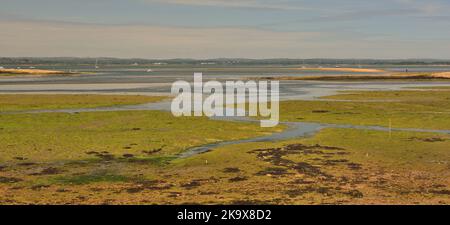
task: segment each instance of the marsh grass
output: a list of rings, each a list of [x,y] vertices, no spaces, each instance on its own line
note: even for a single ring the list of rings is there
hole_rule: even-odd
[[[173,156],[191,147],[228,140],[235,140],[264,135],[280,131],[283,127],[264,129],[257,124],[225,121],[213,121],[206,118],[175,118],[168,112],[132,111],[127,112],[94,112],[74,114],[55,113],[0,115],[0,194],[0,204],[450,204],[450,174],[449,170],[450,148],[450,135],[444,134],[394,131],[390,132],[366,130],[327,128],[310,137],[274,142],[255,142],[223,146],[208,152],[183,159]],[[443,113],[449,109],[448,92],[348,92],[338,96],[330,97],[332,101],[295,101],[281,102],[282,119],[292,121],[312,121],[361,125],[387,125],[390,118],[393,122],[393,126],[417,128],[448,129],[448,116]],[[379,102],[365,102],[367,98]],[[334,100],[350,100],[350,102],[338,102]]]
[[[324,101],[288,101],[280,102],[280,115],[282,121],[316,122],[342,124],[363,125],[373,125],[397,128],[408,128],[431,129],[450,130],[450,91],[385,91],[381,92],[371,91],[363,91],[361,92],[346,92],[335,96],[323,97]]]
[[[127,96],[121,95],[68,95],[64,94],[58,95],[52,95],[12,94],[4,94],[0,96],[0,112],[25,111],[29,110],[50,109],[63,109],[86,108],[106,107],[124,105],[133,105],[160,101],[168,97],[158,96],[147,96],[131,95]]]
[[[117,182],[126,182],[131,180],[130,178],[122,175],[113,174],[101,173],[94,174],[96,173],[92,174],[73,176],[64,176],[55,178],[53,182],[58,183],[65,185],[79,185],[95,183],[100,182],[114,183]]]
[[[175,118],[169,112],[149,111],[121,111],[116,112],[92,112],[75,114],[57,113],[0,115],[1,127],[0,140],[3,146],[0,156],[0,160],[4,162],[22,162],[26,161],[35,162],[68,161],[91,159],[107,159],[148,160],[163,163],[164,159],[157,159],[152,157],[171,156],[195,146],[222,141],[261,136],[282,130],[282,127],[267,129],[261,128],[256,124],[220,121],[213,121],[206,118],[185,117]]]

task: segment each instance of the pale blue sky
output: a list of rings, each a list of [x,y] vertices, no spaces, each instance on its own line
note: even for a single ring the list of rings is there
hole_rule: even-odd
[[[206,58],[229,57],[266,58],[284,57],[291,58],[311,58],[316,57],[339,58],[441,58],[450,59],[450,0],[379,0],[375,1],[361,0],[230,0],[76,0],[0,0],[0,56],[101,56],[157,58]]]

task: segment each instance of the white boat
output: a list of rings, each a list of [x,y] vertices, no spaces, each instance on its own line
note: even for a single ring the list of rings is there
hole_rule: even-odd
[[[153,70],[151,69],[147,69],[146,72],[153,72]]]

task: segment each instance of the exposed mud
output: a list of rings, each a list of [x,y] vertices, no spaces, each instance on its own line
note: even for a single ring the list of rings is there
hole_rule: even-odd
[[[37,173],[33,173],[29,175],[33,175],[36,176],[41,175],[49,175],[60,174],[62,171],[60,169],[52,167],[47,167],[49,168],[46,168]]]
[[[27,160],[27,158],[19,156],[13,158],[16,160],[23,161],[23,160]]]
[[[33,166],[37,164],[36,163],[30,162],[22,162],[24,163],[19,163],[16,165],[21,166],[27,166],[25,167],[29,166]]]
[[[304,186],[306,187],[301,187],[294,189],[285,191],[285,195],[286,194],[291,198],[292,198],[303,195],[309,193],[317,193],[325,195],[331,195],[336,194],[330,188],[326,187]]]
[[[248,177],[242,176],[239,176],[231,178],[228,180],[231,182],[238,182],[248,180]]]
[[[412,137],[413,138],[409,138],[409,140],[416,140],[420,141],[433,143],[434,142],[443,142],[447,140],[439,137],[424,138]]]
[[[290,174],[286,168],[266,168],[265,170],[257,172],[255,175],[262,176],[272,176],[277,177],[275,176],[280,176],[292,174],[291,172]]]
[[[319,168],[320,167],[313,166],[305,162],[300,162],[298,163],[291,168],[295,169],[297,172],[311,176],[326,175],[326,174],[322,172]]]
[[[166,197],[172,198],[176,198],[181,196],[183,194],[180,192],[170,192],[168,196]]]
[[[110,152],[102,151],[104,152],[88,151],[90,152],[86,152],[86,154],[91,155],[93,155],[101,159],[106,161],[110,161],[115,159],[115,156],[114,155],[109,153]]]
[[[35,185],[33,186],[29,189],[36,191],[37,191],[48,188],[51,186],[49,185]]]
[[[331,111],[325,110],[313,110],[312,113],[327,113]]]
[[[359,170],[362,169],[362,165],[357,163],[348,163],[347,165],[349,169],[355,170]]]
[[[134,155],[133,154],[125,153],[127,154],[123,154],[122,157],[125,158],[134,158]]]
[[[332,166],[332,165],[336,165],[348,162],[348,160],[344,159],[338,159],[336,160],[330,159],[326,160],[325,160],[323,165]]]
[[[22,179],[11,177],[0,177],[0,183],[17,183],[22,181]]]
[[[446,189],[444,190],[435,190],[429,191],[434,194],[445,195],[450,195],[450,190]]]
[[[268,201],[252,200],[247,200],[243,199],[245,200],[236,200],[229,203],[229,205],[268,205],[272,203]]]
[[[199,181],[195,180],[194,180],[188,183],[181,184],[180,186],[186,189],[191,189],[196,188],[202,185],[201,184]]]
[[[309,146],[301,144],[291,144],[281,148],[258,149],[254,150],[248,152],[252,154],[256,154],[258,159],[268,162],[276,166],[285,167],[283,168],[267,168],[264,170],[257,173],[257,175],[272,175],[277,176],[289,174],[288,170],[294,170],[298,173],[305,174],[309,176],[330,176],[325,173],[321,171],[319,167],[310,164],[306,162],[296,162],[283,158],[285,156],[295,154],[312,155],[310,154],[321,155],[333,155],[337,153],[341,153],[346,150],[341,148],[335,147],[316,145]],[[348,161],[344,161],[329,160],[324,162],[325,165],[347,162]]]
[[[202,179],[198,179],[190,180],[192,181],[185,183],[183,183],[179,186],[181,187],[188,190],[193,189],[199,187],[203,184],[207,184],[216,183],[221,180],[220,179],[215,177],[211,177]]]
[[[362,198],[364,197],[363,193],[359,192],[361,191],[356,190],[352,190],[346,193],[347,194],[352,197],[355,198]]]
[[[235,167],[231,168],[226,168],[222,171],[225,173],[239,173],[241,170],[238,168],[233,168]]]
[[[146,150],[142,151],[144,154],[151,155],[155,154],[161,151],[162,151],[163,148],[157,148],[159,149]]]
[[[173,187],[173,185],[161,180],[140,180],[142,181],[137,181],[135,182],[133,187],[128,188],[125,190],[129,193],[136,193],[141,192],[147,190],[167,190]]]
[[[298,175],[302,178],[294,179],[286,183],[286,187],[292,187],[284,192],[290,198],[294,198],[302,196],[306,194],[319,194],[326,197],[337,196],[348,196],[351,198],[363,198],[364,194],[359,190],[355,189],[356,185],[367,180],[361,181],[364,178],[359,174],[355,174],[362,169],[362,165],[351,162],[347,159],[340,158],[340,156],[348,154],[345,149],[337,147],[330,146],[295,144],[291,144],[280,148],[257,149],[247,152],[256,155],[258,159],[269,163],[278,167],[270,167],[258,172],[256,175],[265,175],[277,178],[285,177],[289,179]],[[352,177],[332,175],[324,171],[335,171],[336,168],[347,169],[349,173],[355,173]],[[291,159],[290,155],[299,155],[300,159],[305,158],[301,162]]]

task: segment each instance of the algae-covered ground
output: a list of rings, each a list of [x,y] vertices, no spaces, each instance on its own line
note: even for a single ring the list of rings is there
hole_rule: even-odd
[[[30,162],[69,162],[82,160],[115,157],[133,158],[146,160],[150,156],[171,156],[191,147],[209,143],[266,135],[275,130],[281,130],[281,128],[269,129],[263,129],[255,124],[245,124],[234,122],[213,121],[206,118],[183,117],[175,118],[169,112],[149,111],[120,111],[116,112],[88,112],[72,114],[64,113],[18,114],[0,114],[1,130],[0,141],[2,145],[0,159],[1,163]]]
[[[63,109],[86,108],[105,107],[125,105],[133,105],[160,101],[168,97],[158,96],[150,96],[128,95],[82,95],[84,94],[72,95],[63,94],[57,95],[49,95],[41,94],[43,95],[23,94],[9,94],[5,95],[0,95],[0,112],[23,111],[46,109]]]
[[[191,147],[228,140],[234,140],[266,135],[283,130],[283,126],[271,129],[261,128],[255,123],[215,121],[204,118],[185,117],[175,118],[169,112],[147,111],[131,111],[127,112],[89,112],[73,114],[55,113],[27,114],[0,114],[0,204],[7,204],[450,204],[450,135],[427,132],[388,132],[358,129],[326,128],[309,137],[273,142],[258,142],[229,145],[186,158],[178,158],[177,154]],[[295,101],[281,102],[281,118],[287,121],[314,121],[327,123],[379,125],[387,127],[389,119],[393,127],[406,128],[448,129],[449,92],[444,90],[428,92],[410,91],[345,93],[319,101]],[[18,104],[28,105],[17,98]],[[45,108],[47,104],[41,104],[38,108]]]

